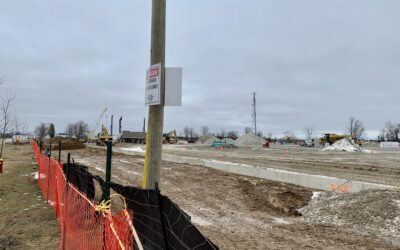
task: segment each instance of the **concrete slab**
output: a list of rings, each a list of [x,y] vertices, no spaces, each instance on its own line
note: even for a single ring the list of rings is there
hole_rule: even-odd
[[[167,154],[163,154],[163,160],[168,162],[179,163],[197,166],[202,166],[211,168],[226,172],[276,181],[293,184],[309,188],[327,191],[344,192],[344,193],[351,192],[357,192],[368,189],[400,189],[399,187],[368,182],[357,181],[321,175],[316,175],[291,171],[284,170],[237,163],[223,161],[203,159],[191,157],[186,157]],[[139,152],[123,150],[119,148],[113,148],[114,152],[130,155],[135,155],[144,156],[144,152]]]

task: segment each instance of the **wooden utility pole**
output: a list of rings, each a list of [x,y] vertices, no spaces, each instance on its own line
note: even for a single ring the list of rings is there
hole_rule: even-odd
[[[161,63],[160,100],[160,105],[149,105],[148,124],[148,129],[146,137],[146,151],[143,176],[142,183],[142,187],[146,189],[155,189],[157,183],[160,188],[160,174],[162,159],[162,137],[163,129],[164,107],[165,85],[165,42],[166,10],[166,0],[152,0],[152,13],[151,36],[151,65]]]

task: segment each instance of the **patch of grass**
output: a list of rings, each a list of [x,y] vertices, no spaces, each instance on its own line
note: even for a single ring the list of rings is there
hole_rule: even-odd
[[[37,166],[33,164],[31,145],[20,145],[16,146],[10,145],[6,145],[4,156],[4,163],[3,174],[0,174],[0,250],[11,249],[57,249],[60,241],[60,228],[52,208],[44,200],[35,180],[33,180],[31,174],[37,171]]]

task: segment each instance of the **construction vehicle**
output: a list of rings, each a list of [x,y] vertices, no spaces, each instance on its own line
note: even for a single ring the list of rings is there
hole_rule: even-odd
[[[163,143],[165,144],[167,143],[172,144],[176,144],[178,141],[176,131],[175,129],[173,130],[168,133],[163,134]]]
[[[96,141],[96,145],[103,146],[104,146],[106,142],[113,142],[113,138],[109,133],[107,129],[103,124],[102,127],[102,132],[98,134]]]
[[[105,108],[101,113],[97,120],[94,123],[90,128],[90,131],[88,133],[88,137],[87,141],[90,143],[94,142],[96,141],[95,134],[96,131],[100,124],[102,119],[106,113],[107,112],[107,108]]]
[[[322,138],[321,137],[320,142],[323,146],[324,145],[327,143],[330,145],[334,144],[337,141],[346,138],[349,140],[353,140],[353,138],[349,135],[343,135],[335,134],[325,133]],[[363,144],[361,140],[354,140],[354,143],[358,144],[360,146]]]
[[[302,142],[300,144],[301,147],[316,147],[316,142],[315,144],[316,140],[314,139],[309,139],[305,140]]]
[[[146,142],[146,133],[144,132],[136,132],[126,131],[122,131],[122,133],[120,137],[120,141],[123,142],[128,143],[132,143],[145,144]],[[172,130],[172,131],[163,134],[162,139],[162,141],[165,145],[166,143],[171,144],[176,144],[178,141],[176,130]]]

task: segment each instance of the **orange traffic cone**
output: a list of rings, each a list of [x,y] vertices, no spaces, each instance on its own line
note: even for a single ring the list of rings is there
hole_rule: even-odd
[[[287,157],[289,153],[288,149],[285,149],[284,154],[286,157]]]

